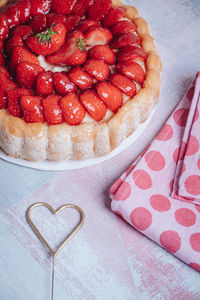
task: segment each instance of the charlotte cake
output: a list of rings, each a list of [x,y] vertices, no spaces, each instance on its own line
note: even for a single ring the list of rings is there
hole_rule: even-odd
[[[2,40],[2,55],[0,73],[0,146],[8,155],[32,161],[47,160],[56,161],[69,159],[82,160],[89,158],[103,156],[109,153],[124,141],[142,123],[147,119],[158,100],[160,87],[161,62],[157,52],[155,43],[150,33],[147,22],[142,18],[134,7],[128,6],[119,1],[85,0],[70,1],[58,0],[21,0],[4,7],[1,11],[0,22],[0,41]],[[8,76],[6,69],[10,72]]]

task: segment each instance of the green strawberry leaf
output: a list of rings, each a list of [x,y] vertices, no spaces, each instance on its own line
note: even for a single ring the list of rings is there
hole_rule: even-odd
[[[49,44],[47,43],[51,44],[51,39],[52,35],[59,34],[53,30],[52,29],[55,24],[56,23],[53,23],[50,28],[45,31],[45,32],[38,33],[34,36],[39,39],[38,43],[41,44],[43,41],[45,44]]]
[[[86,45],[85,41],[88,39],[84,39],[78,38],[76,41],[76,43],[77,47],[82,51],[80,52],[87,51]]]

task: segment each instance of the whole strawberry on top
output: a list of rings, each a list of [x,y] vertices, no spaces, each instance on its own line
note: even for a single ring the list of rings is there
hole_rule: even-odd
[[[50,28],[27,39],[26,42],[26,46],[33,52],[39,55],[41,55],[45,56],[53,53],[60,49],[61,47],[64,43],[66,35],[66,29],[63,23],[53,23]]]

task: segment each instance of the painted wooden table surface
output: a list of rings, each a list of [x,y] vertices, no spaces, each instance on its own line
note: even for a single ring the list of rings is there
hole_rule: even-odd
[[[51,270],[50,258],[46,250],[40,243],[27,224],[25,217],[25,212],[30,205],[38,201],[44,201],[56,208],[65,203],[74,203],[82,207],[86,215],[85,225],[56,258],[55,275],[55,299],[61,300],[68,299],[128,300],[143,299],[200,299],[200,274],[195,271],[135,230],[111,212],[108,190],[113,182],[130,164],[151,140],[159,130],[187,89],[196,72],[200,70],[200,0],[150,0],[130,1],[125,3],[135,5],[151,26],[152,32],[157,41],[163,64],[162,86],[159,105],[150,124],[143,135],[132,145],[115,157],[98,165],[78,170],[62,172],[54,172],[40,171],[14,165],[4,161],[0,161],[0,300],[13,299],[17,300],[30,299],[45,300],[50,298]],[[64,211],[56,220],[42,208],[34,211],[33,218],[53,244],[64,236],[67,227],[69,230],[79,217],[72,211]]]

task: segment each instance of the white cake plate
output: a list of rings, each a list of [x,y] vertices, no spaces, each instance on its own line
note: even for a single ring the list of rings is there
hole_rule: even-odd
[[[12,163],[30,168],[41,170],[52,171],[61,171],[78,169],[94,165],[100,163],[109,159],[115,156],[124,150],[134,142],[138,139],[139,136],[141,136],[147,126],[150,122],[152,118],[155,108],[154,109],[147,120],[138,127],[131,136],[130,136],[115,149],[110,153],[109,154],[99,158],[93,158],[81,161],[71,160],[66,160],[59,162],[53,162],[46,160],[47,161],[36,162],[32,162],[22,159],[18,158],[14,158],[7,155],[0,149],[0,158],[11,163]]]

